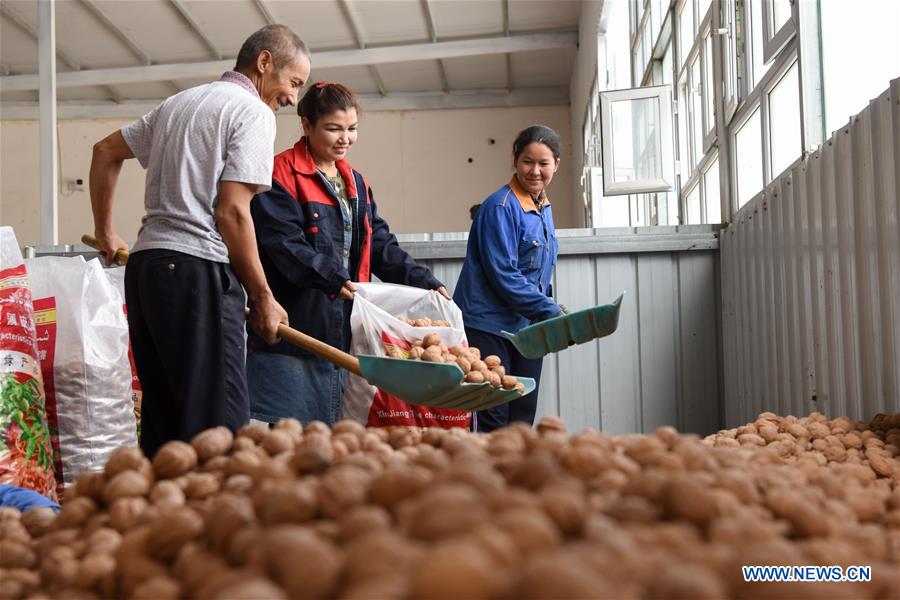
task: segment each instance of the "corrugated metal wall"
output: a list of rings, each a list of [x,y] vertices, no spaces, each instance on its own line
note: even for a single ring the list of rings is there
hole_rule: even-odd
[[[725,415],[727,427],[751,421],[761,411],[800,415],[817,409],[830,417],[843,415],[866,420],[880,412],[900,413],[900,244],[900,177],[900,80],[894,80],[889,89],[836,134],[814,155],[798,162],[737,213],[736,222],[721,234]]]
[[[718,304],[718,245],[713,227],[700,226],[692,228],[650,229],[618,235],[608,230],[560,231],[560,254],[555,274],[554,287],[556,299],[574,310],[610,302],[626,291],[617,332],[608,337],[545,358],[539,398],[538,417],[547,414],[560,415],[571,432],[591,427],[613,433],[652,431],[662,425],[672,425],[683,431],[708,434],[721,428]],[[453,291],[465,251],[464,242],[442,242],[432,238],[427,242],[410,243],[413,236],[403,236],[403,245]],[[434,258],[435,245],[443,243],[442,258]]]

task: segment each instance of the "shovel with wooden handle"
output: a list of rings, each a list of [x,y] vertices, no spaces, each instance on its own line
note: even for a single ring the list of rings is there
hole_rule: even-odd
[[[517,378],[525,390],[495,388],[489,383],[464,383],[464,372],[456,365],[367,355],[353,356],[286,325],[279,325],[278,332],[279,337],[365,379],[372,385],[408,403],[439,408],[447,408],[459,410],[485,410],[517,399],[533,391],[537,387],[533,378]],[[85,234],[81,239],[84,244],[97,249],[99,245],[96,239]],[[127,262],[128,250],[122,249],[117,251],[116,258]]]

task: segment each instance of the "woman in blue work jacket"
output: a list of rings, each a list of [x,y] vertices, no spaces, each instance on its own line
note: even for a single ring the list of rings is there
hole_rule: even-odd
[[[552,298],[552,272],[557,259],[558,248],[551,208],[546,189],[560,165],[559,135],[549,127],[533,125],[520,132],[513,145],[514,174],[510,181],[486,199],[477,212],[469,234],[467,253],[453,298],[463,313],[468,343],[480,349],[482,355],[498,355],[509,374],[532,378],[539,383],[543,359],[526,359],[500,332],[516,332],[530,324],[559,315],[564,311]],[[533,392],[515,401],[476,414],[478,431],[489,431],[505,426],[514,421],[533,423],[537,405],[538,387]]]

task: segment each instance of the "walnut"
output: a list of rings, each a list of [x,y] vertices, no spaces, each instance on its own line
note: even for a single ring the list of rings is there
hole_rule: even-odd
[[[477,384],[484,383],[486,379],[483,372],[476,370],[470,370],[466,373],[465,380],[468,383],[473,383]]]
[[[426,599],[451,598],[489,598],[494,596],[504,583],[503,575],[492,562],[488,553],[479,545],[471,541],[463,540],[451,540],[440,544],[429,550],[418,565],[412,576],[412,597]]]
[[[260,443],[263,438],[267,434],[269,430],[267,426],[256,423],[252,423],[244,426],[240,429],[237,435],[238,438],[246,438],[250,440],[255,444]]]
[[[385,509],[379,506],[362,504],[352,508],[341,516],[340,521],[339,539],[345,543],[361,535],[380,530],[388,530],[392,524],[391,514]]]
[[[318,492],[320,504],[323,513],[328,517],[334,519],[351,507],[364,503],[372,477],[369,473],[352,466],[341,466],[330,469],[321,479]]]
[[[220,489],[220,479],[213,474],[209,473],[198,473],[194,472],[186,475],[188,482],[183,494],[189,499],[203,499],[217,493]]]
[[[182,593],[181,585],[178,581],[168,576],[162,575],[157,575],[146,579],[134,588],[131,598],[134,600],[180,600]]]
[[[116,567],[116,560],[112,555],[105,553],[95,553],[85,556],[80,562],[75,582],[75,586],[85,590],[93,588],[98,585],[106,579],[112,577]]]
[[[150,484],[144,476],[135,471],[127,470],[121,472],[111,479],[106,485],[103,495],[103,499],[108,507],[119,498],[146,495],[150,488]]]
[[[197,452],[191,445],[181,441],[175,440],[166,443],[158,450],[152,461],[153,466],[157,476],[166,479],[174,478],[184,474],[192,470],[197,466],[198,458]]]
[[[37,563],[37,555],[27,544],[16,540],[6,539],[0,541],[0,566],[4,569],[33,569]]]
[[[74,528],[82,527],[88,519],[98,511],[98,506],[93,500],[87,497],[76,497],[63,505],[56,519],[55,527],[59,529]]]
[[[297,523],[310,521],[318,515],[320,507],[317,490],[315,485],[308,481],[270,481],[266,482],[254,492],[253,501],[257,514],[262,522],[268,525],[293,522]]]
[[[176,555],[183,544],[200,536],[204,531],[204,524],[202,519],[193,509],[186,507],[176,507],[161,514],[151,525],[147,540],[147,550],[150,555],[163,560],[171,560]]]
[[[209,513],[205,516],[206,536],[211,547],[221,554],[225,554],[229,547],[231,540],[236,532],[255,523],[256,519],[251,500],[242,494],[223,492],[212,499]]]
[[[84,473],[78,480],[75,486],[75,491],[78,497],[89,497],[97,501],[102,500],[104,491],[106,484],[106,477],[101,473]]]
[[[104,468],[103,473],[107,480],[110,480],[122,471],[129,470],[138,470],[145,457],[140,448],[136,447],[124,447],[118,449],[111,455]]]
[[[21,514],[21,524],[27,531],[30,536],[36,538],[46,533],[57,518],[57,512],[51,508],[43,507],[35,507],[27,510]]]
[[[205,462],[213,458],[223,455],[231,449],[234,440],[234,436],[228,428],[223,426],[208,429],[198,434],[191,440],[191,444],[195,450],[200,462]]]
[[[341,567],[341,555],[334,545],[321,539],[309,531],[299,526],[286,525],[265,532],[262,539],[263,561],[262,568],[286,590],[288,596],[294,598],[300,597],[314,599],[331,597],[336,590]]]

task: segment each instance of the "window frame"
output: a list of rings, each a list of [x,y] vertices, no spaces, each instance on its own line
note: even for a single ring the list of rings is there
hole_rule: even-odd
[[[787,21],[776,31],[774,21],[775,16],[774,3],[779,0],[762,0],[763,30],[763,58],[764,64],[769,64],[792,38],[796,34],[797,28],[794,19],[794,0],[790,4],[790,15]]]
[[[600,102],[602,161],[604,168],[604,184],[603,195],[608,196],[672,191],[676,189],[674,166],[675,161],[672,128],[673,119],[672,108],[672,86],[668,85],[640,87],[623,90],[603,91],[599,94]],[[662,176],[657,178],[620,182],[607,178],[608,166],[615,164],[611,142],[612,121],[611,110],[613,102],[651,99],[657,98],[659,110],[658,118]]]
[[[795,64],[800,68],[799,48],[795,38],[783,49],[784,53],[780,55],[779,62],[770,69],[739,109],[728,128],[728,141],[731,148],[736,150],[736,138],[737,134],[756,110],[760,110],[762,153],[762,168],[763,178],[761,191],[770,184],[776,175],[772,173],[772,166],[769,103],[769,95],[786,74]],[[737,162],[737,151],[731,151],[729,156],[731,172],[736,175],[729,178],[734,215],[742,209],[738,191]],[[803,110],[801,105],[800,126],[801,147],[803,143]],[[801,85],[798,72],[798,87]]]

